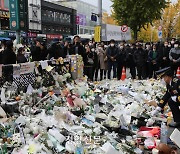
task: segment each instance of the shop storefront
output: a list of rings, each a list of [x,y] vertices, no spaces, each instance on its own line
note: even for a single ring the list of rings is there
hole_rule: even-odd
[[[54,4],[49,2],[43,1],[42,0],[42,4],[41,8],[42,12],[41,11],[42,19],[42,32],[43,34],[47,34],[47,39],[52,39],[57,38],[61,39],[66,35],[75,35],[76,33],[76,10],[64,7],[64,6]]]

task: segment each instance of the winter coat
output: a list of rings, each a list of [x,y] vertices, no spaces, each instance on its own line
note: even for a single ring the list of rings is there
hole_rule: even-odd
[[[26,57],[22,54],[18,54],[17,57],[17,63],[26,63],[27,61]]]
[[[118,48],[116,46],[112,47],[111,46],[107,48],[107,52],[106,53],[108,58],[108,62],[112,62],[111,57],[114,57],[115,60],[117,60],[118,52]]]
[[[105,62],[106,54],[104,50],[102,49],[97,49],[98,61],[99,66],[100,64],[100,69],[106,70],[104,69],[106,69]]]
[[[140,48],[136,50],[134,54],[134,60],[136,64],[136,65],[141,66],[145,65],[147,57],[146,59],[146,52],[141,48]]]
[[[16,64],[16,55],[14,51],[12,50],[14,49],[6,48],[3,53],[2,60],[3,64],[6,64],[4,65],[9,64]]]

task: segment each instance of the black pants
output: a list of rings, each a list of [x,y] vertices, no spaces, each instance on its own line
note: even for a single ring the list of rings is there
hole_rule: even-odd
[[[89,80],[93,81],[93,75],[94,77],[93,72],[93,66],[85,66],[84,69],[84,75],[88,75],[87,76]]]
[[[130,67],[130,71],[132,78],[132,79],[136,79],[136,68],[134,63],[134,66],[130,66],[129,69]]]
[[[116,78],[117,74],[116,75],[117,69],[117,63],[116,62],[108,61],[108,79],[111,79],[111,71],[113,66],[113,78]]]
[[[180,67],[180,62],[178,63],[174,63],[172,62],[170,63],[171,69],[174,73],[175,76],[176,74],[178,67]]]
[[[154,64],[150,62],[148,64],[148,68],[149,72],[148,75],[149,73],[149,78],[153,78],[151,77],[156,78],[155,70],[156,71],[158,71],[158,65],[156,64]]]
[[[107,71],[102,69],[97,69],[95,71],[95,80],[96,82],[98,78],[99,70],[100,70],[100,81],[104,79],[102,78],[106,79],[106,75]]]
[[[174,102],[171,98],[168,100],[168,104],[172,112],[174,121],[175,122],[179,123],[180,121],[180,112],[179,105],[180,107],[180,102]]]
[[[122,75],[123,64],[122,63],[118,63],[117,66],[117,79],[120,80]]]
[[[145,73],[146,69],[145,71],[145,65],[141,64],[142,65],[137,65],[137,69],[138,77],[139,80],[147,78],[146,77],[146,71]]]

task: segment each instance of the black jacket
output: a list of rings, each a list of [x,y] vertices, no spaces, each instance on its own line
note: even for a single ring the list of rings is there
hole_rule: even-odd
[[[64,49],[60,46],[62,45],[58,44],[54,43],[54,45],[53,43],[49,49],[48,48],[49,56],[50,60],[53,56],[55,60],[56,59],[61,58],[59,57],[65,58]]]
[[[6,48],[3,53],[2,60],[3,64],[16,64],[16,55],[12,49]]]
[[[111,57],[115,57],[113,58],[117,60],[118,52],[118,48],[116,46],[112,47],[111,46],[107,48],[107,53],[108,61],[112,61],[111,58]]]
[[[23,54],[18,54],[17,57],[17,63],[26,63],[27,61],[27,60]]]
[[[119,49],[117,58],[117,62],[118,64],[122,64],[125,65],[126,63],[127,58],[127,54],[125,49]]]
[[[32,48],[31,52],[32,58],[33,61],[37,61],[46,60],[46,58],[48,54],[48,52],[46,48],[44,47],[42,50],[40,47],[34,46],[36,47]]]
[[[144,65],[146,63],[147,55],[146,57],[146,52],[141,48],[140,48],[136,50],[134,54],[134,60],[137,66],[138,65]]]
[[[130,49],[132,48],[127,48],[126,51],[127,56],[126,61],[127,66],[131,67],[134,66],[135,67],[134,55],[136,48]]]

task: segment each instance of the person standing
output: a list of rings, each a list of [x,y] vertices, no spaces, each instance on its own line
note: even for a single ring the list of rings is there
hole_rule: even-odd
[[[136,79],[136,66],[133,56],[134,58],[134,55],[136,48],[135,44],[132,44],[131,47],[127,47],[126,49],[127,59],[127,67],[131,68],[130,69],[130,71],[132,79]]]
[[[163,46],[161,51],[159,51],[159,57],[160,59],[159,60],[160,66],[162,69],[168,67],[169,67],[169,56],[170,48],[168,47],[168,43],[166,40],[164,43],[164,46]]]
[[[148,72],[149,76],[149,79],[153,77],[154,78],[156,78],[155,71],[159,70],[158,69],[158,54],[157,47],[154,43],[153,48],[149,53],[148,56],[148,66],[149,74]]]
[[[26,63],[27,61],[27,60],[24,54],[25,52],[25,51],[24,47],[20,47],[18,50],[17,57],[16,56],[17,60],[17,63]]]
[[[121,79],[122,71],[123,67],[126,67],[126,61],[127,57],[125,48],[123,43],[120,43],[119,50],[118,49],[117,63],[117,79],[120,80]]]
[[[139,43],[138,45],[137,43],[137,48],[134,54],[134,60],[136,64],[137,68],[138,78],[139,80],[147,78],[146,77],[145,67],[146,61],[146,53],[143,49],[142,46],[143,45]]]
[[[6,47],[6,40],[2,40],[1,43],[0,56],[0,64],[4,63],[3,62],[3,58],[2,60],[3,56],[3,53]]]
[[[39,61],[47,59],[47,57],[48,53],[46,47],[44,45],[42,38],[37,38],[35,42],[36,43],[35,47],[32,48],[31,53],[32,57],[32,61]]]
[[[174,73],[175,74],[177,70],[178,67],[180,67],[180,52],[179,41],[176,41],[174,44],[174,48],[171,49],[169,54],[170,64],[171,68]]]
[[[11,41],[7,41],[5,50],[4,50],[2,58],[2,61],[4,65],[11,64],[16,64],[16,55],[13,48],[13,42]]]
[[[117,74],[116,75],[117,71],[117,63],[118,49],[115,45],[115,40],[111,39],[113,40],[110,40],[110,45],[107,49],[107,55],[108,61],[107,59],[108,63],[108,79],[111,79],[111,71],[113,67],[113,78],[116,78]]]
[[[97,49],[98,61],[98,66],[97,75],[99,72],[99,68],[100,70],[100,80],[104,79],[103,78],[103,73],[106,74],[105,62],[106,54],[104,50],[102,45],[100,44],[99,44]]]

